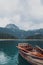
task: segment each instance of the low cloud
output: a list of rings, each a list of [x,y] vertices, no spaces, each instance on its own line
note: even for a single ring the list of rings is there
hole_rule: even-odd
[[[5,27],[7,24],[12,23],[17,25],[17,27],[18,25],[20,29],[28,30],[32,29],[36,29],[43,28],[43,1],[41,0],[2,0],[4,1],[0,0],[0,27]]]

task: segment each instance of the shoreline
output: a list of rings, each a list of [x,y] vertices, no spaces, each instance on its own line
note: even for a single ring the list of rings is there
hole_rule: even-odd
[[[43,41],[43,39],[0,39],[0,41]]]

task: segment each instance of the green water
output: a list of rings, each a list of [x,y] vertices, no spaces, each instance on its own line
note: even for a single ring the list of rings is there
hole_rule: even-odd
[[[19,55],[18,50],[16,47],[18,44],[19,43],[24,42],[32,44],[34,46],[35,45],[39,45],[42,49],[43,47],[43,41],[18,41],[12,40],[14,41],[9,40],[11,41],[0,41],[0,65],[32,65],[29,63]]]

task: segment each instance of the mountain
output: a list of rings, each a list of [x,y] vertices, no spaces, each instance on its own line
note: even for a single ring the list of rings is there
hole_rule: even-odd
[[[28,36],[26,37],[27,39],[31,38],[35,38],[33,39],[37,38],[35,39],[41,38],[42,40],[43,36],[43,29],[35,29],[37,30],[33,30],[27,31]]]
[[[26,31],[20,29],[14,24],[8,24],[5,28],[10,30],[10,34],[11,34],[19,38],[24,38],[25,34]],[[7,32],[9,33],[8,30]]]
[[[41,34],[43,35],[43,29],[37,29],[35,30],[31,30],[26,32],[30,34],[30,35]]]
[[[7,23],[6,28],[14,30],[19,30],[19,29],[16,25],[12,24],[8,24]]]
[[[0,35],[1,35],[0,38],[3,38],[3,35],[5,39],[8,34],[8,39],[10,35],[12,37],[13,35],[13,38],[17,38],[16,39],[20,38],[24,38],[24,34],[22,34],[26,32],[24,31],[19,29],[16,25],[12,24],[8,24],[5,28],[0,27]],[[2,33],[3,34],[1,34],[1,33]]]
[[[17,38],[17,39],[24,39],[25,38],[25,39],[31,36],[36,36],[37,35],[37,36],[39,35],[39,36],[42,35],[43,36],[43,29],[36,29],[36,30],[28,30],[29,31],[21,30],[21,29],[19,29],[19,27],[14,24],[7,24],[5,28],[0,27],[0,39],[4,35],[4,36],[7,36],[8,35],[8,37],[7,38],[9,38],[10,35],[12,39],[12,36],[13,36],[13,38]],[[3,35],[1,36],[1,35]],[[2,34],[1,34],[2,33]],[[40,35],[39,34],[40,34]]]
[[[26,31],[19,29],[16,25],[12,24],[9,24],[5,27],[12,30],[13,31],[12,34],[19,38],[23,38],[21,39],[26,38],[30,36],[35,36],[36,34],[36,36],[40,35],[38,36],[43,35],[43,29],[30,30]]]
[[[16,35],[15,37],[14,34],[11,33],[14,32],[9,29],[0,27],[0,39],[17,39]]]

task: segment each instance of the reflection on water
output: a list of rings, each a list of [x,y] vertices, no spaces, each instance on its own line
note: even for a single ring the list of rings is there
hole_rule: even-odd
[[[24,42],[32,44],[34,47],[34,45],[38,45],[43,48],[43,41],[13,41],[15,40],[11,41],[12,40],[8,41],[0,41],[0,65],[30,65],[30,63],[29,63],[21,57],[18,53],[18,49],[15,47],[19,44],[18,43]]]

